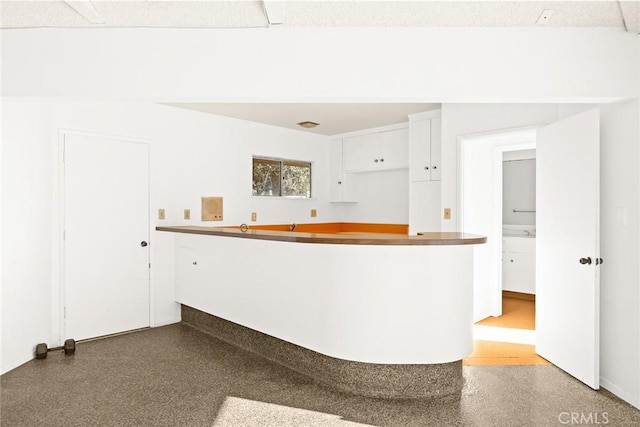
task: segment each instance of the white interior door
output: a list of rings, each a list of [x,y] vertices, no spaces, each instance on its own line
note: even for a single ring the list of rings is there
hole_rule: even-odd
[[[109,137],[70,133],[64,136],[64,265],[65,337],[81,340],[150,326],[149,295],[149,199],[148,194],[149,166],[147,145]]]
[[[568,373],[595,389],[599,388],[599,176],[599,110],[590,110],[539,129],[537,142],[536,265],[536,349],[537,353]]]

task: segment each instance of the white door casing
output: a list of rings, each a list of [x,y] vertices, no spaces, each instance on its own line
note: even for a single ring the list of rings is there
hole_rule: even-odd
[[[599,389],[599,267],[599,146],[599,110],[593,109],[538,129],[537,139],[536,206],[537,211],[536,222],[537,241],[536,248],[536,351],[541,356],[594,389]],[[581,259],[592,263],[580,264]]]
[[[476,247],[474,251],[474,323],[490,316],[502,316],[502,198],[503,186],[502,171],[503,157],[505,152],[536,148],[536,131],[532,127],[514,130],[504,130],[489,134],[460,136],[459,152],[460,166],[460,229],[470,233],[486,235],[488,239],[487,244]]]
[[[69,132],[64,134],[64,220],[63,263],[64,337],[81,340],[150,326],[149,239],[149,156],[147,144],[116,137]]]

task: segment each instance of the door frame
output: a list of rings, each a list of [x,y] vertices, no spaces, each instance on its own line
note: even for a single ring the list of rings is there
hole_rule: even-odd
[[[485,132],[460,135],[457,137],[458,153],[458,209],[460,213],[457,226],[459,230],[464,230],[464,225],[465,165],[464,156],[466,143],[484,143],[493,145],[491,166],[493,175],[492,182],[493,204],[495,213],[492,217],[492,231],[487,235],[488,239],[495,239],[496,244],[491,259],[493,271],[502,272],[501,260],[502,254],[502,186],[503,182],[502,171],[503,153],[511,151],[516,151],[536,148],[535,131],[546,123],[529,126],[494,130]],[[491,287],[490,294],[490,306],[487,310],[490,316],[502,316],[502,275],[498,274]],[[476,281],[474,279],[474,308],[477,296],[481,293]],[[474,322],[478,320],[474,312]],[[533,134],[533,141],[530,139]]]
[[[65,308],[66,295],[65,256],[65,242],[64,238],[65,226],[65,168],[64,157],[65,137],[69,135],[78,135],[104,138],[146,145],[150,155],[150,139],[129,136],[64,128],[58,128],[52,137],[54,141],[53,170],[54,179],[52,183],[54,199],[52,217],[53,226],[52,241],[52,277],[51,310],[52,328],[51,335],[54,346],[60,346],[66,337]],[[150,241],[152,234],[150,210],[151,187],[150,189],[151,159],[148,155],[147,198],[148,237]],[[154,298],[154,288],[151,281],[151,270],[149,269],[148,281],[149,311],[149,325],[153,325],[155,320],[152,305]],[[151,262],[152,253],[149,249],[149,262]]]

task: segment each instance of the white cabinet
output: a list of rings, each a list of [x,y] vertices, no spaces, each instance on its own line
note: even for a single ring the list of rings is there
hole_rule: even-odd
[[[410,126],[410,175],[412,181],[439,181],[441,178],[441,168],[440,164],[441,154],[441,117],[436,117],[426,118],[415,115],[411,117]]]
[[[440,116],[435,118],[431,119],[431,142],[430,146],[431,176],[432,181],[441,181],[441,120]]]
[[[176,270],[175,295],[176,301],[184,301],[184,290],[189,289],[195,286],[201,286],[201,283],[204,279],[203,267],[207,267],[202,262],[202,256],[196,249],[189,247],[176,247],[175,272]]]
[[[441,151],[441,110],[433,110],[428,112],[415,114],[409,116],[410,141],[409,146],[410,161],[409,166],[409,234],[414,235],[419,232],[441,231],[441,169],[440,165]]]
[[[348,185],[349,175],[344,172],[343,165],[343,138],[330,140],[330,202],[344,202],[353,201]]]
[[[502,261],[503,265],[502,273],[503,281],[503,290],[532,294],[535,294],[535,238],[519,237],[503,237],[503,257]]]
[[[344,144],[343,148],[344,158],[344,171],[349,172],[363,172],[405,168],[408,167],[408,128],[398,129],[352,136],[344,138]]]

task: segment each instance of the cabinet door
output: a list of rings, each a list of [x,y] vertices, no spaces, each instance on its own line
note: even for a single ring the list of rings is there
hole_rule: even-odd
[[[379,160],[378,147],[379,133],[368,134],[345,138],[343,148],[344,160],[344,170],[352,172],[378,169]]]
[[[410,148],[411,160],[410,171],[411,181],[429,181],[431,178],[431,163],[430,156],[431,134],[431,129],[430,120],[419,120],[411,123]]]
[[[330,202],[338,202],[343,201],[343,143],[342,139],[335,139],[330,141]]]
[[[200,279],[200,271],[201,265],[200,255],[196,249],[187,247],[176,247],[175,274],[175,300],[181,303],[185,303],[189,301],[190,290],[197,286]]]
[[[503,282],[503,289],[511,291],[531,294],[535,294],[535,260],[533,254],[510,252],[505,252],[503,259],[503,270],[506,270],[506,281]]]
[[[406,128],[379,133],[378,142],[378,162],[373,162],[381,169],[393,169],[406,168],[408,164],[409,132]]]
[[[430,147],[430,165],[431,175],[430,179],[436,181],[440,181],[441,179],[441,117],[430,119],[431,134]]]

